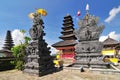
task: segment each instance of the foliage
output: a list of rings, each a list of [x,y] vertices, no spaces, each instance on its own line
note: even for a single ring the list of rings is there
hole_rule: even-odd
[[[28,44],[31,39],[32,38],[30,38],[26,36],[24,38],[24,43],[22,43],[19,45],[14,46],[11,50],[12,50],[14,57],[16,58],[15,61],[11,61],[12,64],[14,64],[16,69],[21,70],[22,70],[25,63],[25,58],[24,60],[26,52],[25,50]],[[25,30],[21,30],[21,33],[25,34],[23,33],[27,32]]]
[[[25,34],[26,31],[24,30],[20,30],[21,33]]]
[[[21,45],[14,46],[11,50],[12,50],[13,54],[16,59],[15,61],[11,61],[12,64],[14,64],[16,69],[21,70],[22,70],[24,63],[24,59],[23,59],[25,55],[25,51],[26,45],[25,44],[21,44]]]
[[[31,38],[26,36],[24,38],[26,46],[29,42],[30,40],[31,42]]]

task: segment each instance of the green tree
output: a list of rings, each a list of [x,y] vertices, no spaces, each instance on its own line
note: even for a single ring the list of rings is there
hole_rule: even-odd
[[[27,45],[29,42],[30,40],[31,42],[31,38],[27,36],[25,36],[24,38],[25,42],[23,43]]]
[[[19,31],[24,34],[26,33],[26,31],[22,29],[22,30]]]
[[[11,49],[15,58],[15,60],[10,62],[13,64],[14,64],[16,69],[21,70],[23,69],[24,63],[24,59],[23,59],[25,55],[25,51],[26,45],[25,44],[22,44],[15,46]]]
[[[14,64],[16,69],[21,70],[23,69],[25,62],[24,58],[25,58],[26,51],[25,50],[28,44],[31,39],[32,38],[27,37],[29,36],[24,36],[24,42],[19,45],[15,46],[11,49],[15,58],[17,58],[13,61],[10,62],[13,64]],[[21,33],[25,34],[26,31],[25,30],[21,30]]]

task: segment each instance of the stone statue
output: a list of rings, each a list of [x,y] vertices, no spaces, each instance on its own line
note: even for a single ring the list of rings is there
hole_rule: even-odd
[[[43,30],[43,25],[42,27],[43,22],[42,19],[41,19],[39,14],[38,13],[34,13],[33,16],[34,16],[33,21],[33,25],[29,32],[32,39],[35,40],[36,40],[40,37]]]
[[[90,15],[88,20],[86,20],[84,19],[79,21],[79,24],[80,28],[73,33],[75,33],[77,38],[79,41],[90,40],[90,39],[94,40],[98,40],[100,35],[102,32],[104,28],[104,25],[100,25],[102,26],[97,27],[97,21],[98,23],[97,17],[91,16]]]

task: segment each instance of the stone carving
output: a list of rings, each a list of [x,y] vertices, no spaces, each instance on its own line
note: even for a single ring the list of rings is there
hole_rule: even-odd
[[[101,42],[91,41],[84,41],[78,44],[77,45],[76,47],[75,45],[75,50],[77,53],[90,52],[99,52],[100,53],[103,46]],[[81,47],[81,45],[82,45],[82,46]],[[99,46],[98,47],[98,45],[99,45]]]
[[[102,56],[101,51],[103,47],[103,45],[100,41],[99,43],[99,37],[104,28],[104,25],[100,25],[99,28],[97,24],[98,22],[98,18],[94,16],[92,16],[87,13],[84,19],[80,20],[78,24],[79,24],[80,28],[79,26],[79,29],[74,31],[74,33],[78,40],[78,44],[75,45],[75,49],[76,55],[75,54],[76,63],[75,61],[74,66],[79,67],[77,66],[92,67],[106,67],[107,63],[104,63],[102,59]]]
[[[34,16],[33,21],[33,26],[30,30],[29,32],[32,39],[35,40],[36,40],[40,37],[43,30],[43,25],[42,27],[43,22],[42,19],[41,19],[39,14],[38,13],[34,13],[33,16]]]
[[[27,48],[26,49],[26,57],[27,55],[26,59],[27,58],[25,66],[24,72],[27,73],[40,76],[50,73],[53,73],[51,72],[55,71],[54,62],[53,64],[52,57],[50,55],[50,48],[46,46],[48,45],[43,38],[43,37],[45,34],[43,30],[44,26],[43,28],[43,22],[41,18],[41,15],[36,12],[35,12],[33,16],[34,16],[33,21],[33,25],[29,32],[32,39],[33,40],[29,43]]]
[[[82,41],[86,40],[84,41],[89,40],[98,40],[100,35],[102,32],[104,28],[104,25],[100,25],[98,28],[97,23],[99,21],[95,21],[97,20],[97,17],[91,16],[90,15],[88,20],[85,19],[81,20],[80,20],[79,24],[80,28],[79,29],[75,31],[75,34],[78,40]]]

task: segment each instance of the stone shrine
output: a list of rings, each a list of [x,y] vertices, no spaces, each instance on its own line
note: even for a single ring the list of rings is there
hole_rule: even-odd
[[[47,44],[43,38],[43,37],[45,34],[43,30],[44,26],[42,25],[44,24],[42,18],[41,20],[41,15],[37,13],[39,12],[36,12],[32,15],[34,16],[33,21],[33,25],[29,32],[32,39],[32,40],[29,44],[26,50],[27,55],[25,56],[27,56],[27,60],[25,66],[24,72],[27,73],[34,75],[42,76],[53,72],[54,70],[55,72],[55,69],[53,61],[51,56],[50,55],[51,52],[50,51],[49,52],[50,48],[46,46],[49,44]]]
[[[98,68],[102,67],[106,68],[106,67],[108,64],[104,62],[103,63],[103,58],[101,53],[102,47],[103,49],[103,45],[100,41],[99,43],[99,37],[102,32],[104,28],[104,25],[99,25],[101,26],[96,25],[98,24],[98,17],[93,16],[91,15],[87,12],[85,17],[83,18],[85,19],[81,19],[78,24],[80,26],[78,30],[75,30],[75,33],[74,31],[76,38],[77,36],[78,42],[75,46],[75,60],[76,60],[74,64],[74,67],[82,67],[80,66],[87,67],[98,67],[96,68],[100,67]]]

